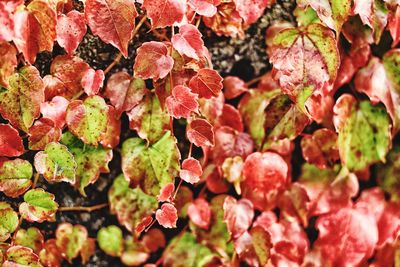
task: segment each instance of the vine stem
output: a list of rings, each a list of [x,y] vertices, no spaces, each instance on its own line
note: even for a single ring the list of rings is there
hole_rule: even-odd
[[[182,181],[181,177],[178,185],[176,189],[172,198],[173,199],[175,199],[177,194],[179,190],[183,180]]]
[[[257,77],[251,80],[246,83],[246,86],[249,87],[260,81],[262,79],[264,75]]]
[[[33,190],[36,186],[39,179],[40,175],[39,173],[35,173],[34,178],[33,185],[32,183],[32,188]]]
[[[108,203],[105,203],[96,205],[92,206],[86,207],[81,206],[73,207],[61,207],[57,210],[60,212],[75,211],[77,211],[90,212],[104,208],[108,206]]]

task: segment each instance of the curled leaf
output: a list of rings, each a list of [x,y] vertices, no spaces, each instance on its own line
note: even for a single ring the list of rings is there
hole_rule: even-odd
[[[24,194],[24,202],[20,204],[19,208],[19,212],[22,218],[30,222],[42,222],[51,219],[55,214],[58,208],[58,204],[54,201],[55,197],[53,194],[46,192],[42,189],[32,189]]]

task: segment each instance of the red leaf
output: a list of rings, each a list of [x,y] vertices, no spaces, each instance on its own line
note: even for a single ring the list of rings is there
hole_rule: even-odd
[[[152,79],[156,80],[161,79],[167,76],[172,69],[174,62],[173,58],[168,55],[168,48],[164,43],[160,42],[151,41],[142,44],[137,50],[137,55],[135,59],[134,70],[134,77],[139,77],[145,79]]]
[[[164,28],[168,26],[172,26],[175,23],[180,23],[184,17],[186,10],[186,1],[174,0],[143,0],[143,6],[146,11],[147,15],[151,19],[152,28]]]
[[[244,128],[241,115],[237,109],[233,106],[228,104],[224,104],[222,113],[220,117],[218,119],[218,126],[228,126],[240,132],[243,132]]]
[[[14,46],[9,43],[5,42],[0,42],[0,85],[6,87],[8,87],[8,81],[9,77],[13,74],[17,66],[17,58],[16,56],[17,52]],[[1,9],[1,4],[4,2],[0,2],[0,11]],[[1,34],[1,28],[0,30],[0,36]],[[0,20],[1,21],[1,17]],[[1,22],[0,23],[1,26]]]
[[[14,14],[18,6],[23,4],[25,2],[22,0],[3,0],[5,1],[0,1],[0,25],[2,25],[0,28],[0,41],[11,41],[14,37]]]
[[[226,99],[231,99],[235,98],[239,96],[248,90],[246,83],[241,79],[237,77],[233,76],[226,76],[223,81],[224,95]]]
[[[158,201],[161,202],[170,201],[171,198],[174,192],[175,188],[174,183],[167,183],[162,189],[161,187],[160,193],[157,198],[158,198]]]
[[[105,96],[110,99],[111,103],[115,107],[118,117],[121,117],[122,112],[131,110],[134,107],[142,100],[147,90],[145,84],[143,80],[138,78],[132,78],[128,73],[124,72],[117,72],[110,76],[107,82],[107,85],[105,91]]]
[[[128,42],[132,39],[135,26],[135,19],[138,15],[133,1],[127,0],[87,0],[85,3],[85,15],[89,26],[93,34],[97,35],[106,43],[112,44],[114,47],[118,48],[126,58],[128,55]]]
[[[135,229],[136,233],[140,234],[140,233],[144,231],[146,227],[148,227],[153,221],[153,220],[152,216],[148,216],[144,218],[136,225]]]
[[[224,212],[224,221],[226,222],[228,230],[232,238],[235,239],[241,236],[245,232],[246,232],[251,225],[254,217],[254,211],[252,202],[247,199],[241,199],[238,201],[234,198],[228,195],[225,199],[223,206]]]
[[[183,117],[187,119],[190,118],[191,113],[193,112],[197,113],[198,111],[197,95],[191,92],[188,87],[182,85],[178,85],[173,88],[171,96],[166,98],[166,106],[169,114],[175,118],[179,119]]]
[[[192,8],[193,8],[195,12],[202,16],[209,17],[211,17],[215,15],[217,11],[217,7],[216,7],[220,2],[220,0],[188,0],[188,5]]]
[[[213,193],[218,194],[220,194],[225,193],[229,191],[230,185],[227,181],[227,180],[223,178],[219,172],[219,169],[214,164],[210,164],[204,170],[204,172],[203,176],[205,176],[207,189]]]
[[[264,11],[267,6],[270,6],[276,1],[272,0],[234,0],[236,6],[236,10],[237,10],[239,14],[243,19],[246,24],[251,24],[255,22],[263,15]]]
[[[196,75],[191,79],[189,83],[189,87],[191,88],[192,92],[197,93],[199,97],[203,97],[208,99],[214,96],[218,96],[222,89],[222,83],[223,79],[215,70],[209,69],[200,69]]]
[[[142,242],[145,247],[152,252],[157,252],[158,249],[163,248],[166,246],[166,241],[165,237],[163,233],[160,229],[154,228],[148,231],[143,237]]]
[[[333,123],[337,132],[342,128],[346,120],[350,115],[352,110],[353,105],[355,104],[356,100],[352,95],[348,94],[342,94],[336,101],[333,111],[334,112]]]
[[[199,147],[209,147],[214,145],[214,134],[212,125],[207,121],[203,119],[195,119],[189,123],[186,131],[187,137],[191,143],[192,143]]]
[[[176,223],[178,218],[176,209],[173,204],[168,203],[164,203],[161,207],[161,209],[156,210],[156,218],[160,225],[161,225],[166,228],[176,228]]]
[[[82,40],[87,30],[86,24],[85,15],[75,10],[72,10],[65,15],[63,14],[59,14],[57,20],[57,41],[60,46],[63,47],[68,54],[73,54]]]
[[[10,125],[8,124],[0,124],[0,156],[15,157],[22,155],[25,151],[22,141],[22,139],[19,135],[18,131]]]
[[[60,140],[62,132],[60,128],[58,128],[52,120],[47,118],[41,118],[35,122],[33,126],[29,130],[29,149],[34,150],[43,150],[49,142],[56,142]]]
[[[108,105],[108,122],[106,131],[102,135],[100,143],[104,146],[102,147],[111,148],[115,148],[120,142],[121,124],[121,120],[117,118],[117,115],[114,107],[110,105]]]
[[[188,206],[188,208],[187,212],[190,219],[195,225],[206,230],[209,228],[211,219],[211,209],[209,203],[203,198],[198,198]]]
[[[191,157],[186,159],[182,162],[182,167],[179,173],[180,178],[184,180],[185,182],[193,184],[199,182],[200,178],[200,177],[203,173],[202,168],[198,160]]]
[[[399,45],[400,39],[400,6],[397,6],[396,11],[391,13],[389,16],[388,23],[388,28],[391,34],[393,40],[392,45],[393,48],[397,46],[398,43]]]
[[[97,95],[100,89],[103,85],[104,79],[104,72],[101,70],[96,70],[90,68],[90,69],[86,70],[86,71],[83,76],[81,82],[82,88],[83,86],[85,93],[89,96]]]
[[[189,57],[194,59],[199,60],[199,58],[203,56],[203,49],[204,43],[202,39],[202,35],[199,31],[196,26],[189,24],[185,24],[179,28],[179,33],[174,35],[171,40],[173,46],[181,55],[185,55]]]
[[[62,129],[65,124],[65,122],[66,110],[70,102],[63,97],[61,96],[56,96],[49,102],[45,102],[40,105],[40,112],[42,113],[43,117],[43,118],[47,118],[53,121],[56,126],[61,129]]]

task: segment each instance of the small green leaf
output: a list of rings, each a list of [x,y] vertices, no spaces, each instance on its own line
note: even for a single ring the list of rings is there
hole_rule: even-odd
[[[50,182],[55,182],[64,181],[73,184],[75,183],[75,174],[77,166],[74,157],[68,150],[66,146],[56,142],[52,142],[46,146],[44,151],[38,152],[35,156],[34,164],[37,171],[44,176],[45,179]]]
[[[5,158],[0,158],[0,189],[6,196],[11,197],[17,197],[24,193],[28,190],[32,183],[31,179],[33,172],[32,165],[28,161],[20,159],[8,160],[2,160]]]
[[[69,223],[63,223],[58,226],[55,234],[56,236],[56,244],[61,253],[66,260],[71,263],[72,259],[76,258],[83,247],[85,243],[88,238],[88,234],[86,228],[81,225],[73,225]]]
[[[135,187],[139,186],[145,193],[153,196],[157,196],[162,188],[167,184],[173,182],[175,178],[178,174],[180,169],[180,153],[176,143],[176,139],[172,136],[170,132],[166,132],[164,136],[153,145],[148,147],[142,138],[134,138],[128,139],[123,143],[122,150],[122,169],[126,178],[130,181],[131,186]]]
[[[121,256],[122,253],[124,248],[123,245],[123,237],[122,230],[118,227],[114,225],[109,226],[101,228],[97,235],[97,240],[101,249],[107,254],[114,257],[119,256]]]
[[[38,228],[34,227],[29,227],[27,230],[23,229],[19,229],[17,233],[16,234],[14,242],[17,245],[19,245],[30,248],[38,255],[39,255],[39,253],[43,247],[44,243],[44,237]]]
[[[24,198],[24,202],[20,204],[19,208],[19,212],[22,217],[26,220],[32,222],[42,222],[51,219],[55,214],[58,208],[58,204],[54,201],[55,197],[53,194],[46,192],[42,189],[38,188],[39,189],[32,189],[25,193]]]
[[[396,91],[400,94],[400,49],[394,49],[389,51],[384,55],[383,60],[383,64],[386,71],[386,73],[392,85]]]
[[[297,22],[299,26],[306,26],[313,23],[320,23],[320,19],[318,17],[317,13],[310,7],[308,7],[304,9],[297,6],[295,10],[293,11],[296,18]]]
[[[0,242],[3,242],[7,240],[10,236],[10,234],[14,232],[18,226],[18,216],[17,212],[15,212],[9,204],[5,202],[0,202]]]

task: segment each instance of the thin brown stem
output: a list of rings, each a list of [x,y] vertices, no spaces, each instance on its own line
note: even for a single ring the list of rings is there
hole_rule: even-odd
[[[188,154],[188,158],[190,158],[192,153],[192,151],[193,143],[190,143],[189,151]]]
[[[81,206],[73,207],[61,207],[57,210],[60,212],[76,211],[89,212],[90,212],[104,208],[108,206],[108,203],[104,203],[102,204],[95,205],[93,206],[85,207]]]
[[[32,183],[32,188],[33,190],[36,186],[39,179],[40,175],[39,173],[35,173],[34,178],[33,185]]]
[[[122,55],[123,54],[119,53],[118,54],[114,59],[112,63],[104,70],[104,75],[106,75],[115,65],[119,63],[122,57]]]
[[[246,83],[246,86],[249,87],[255,84],[260,81],[263,77],[263,75],[258,77],[257,77],[251,80]]]
[[[181,177],[178,185],[176,189],[172,199],[175,199],[177,194],[179,190],[183,180],[182,181]]]

